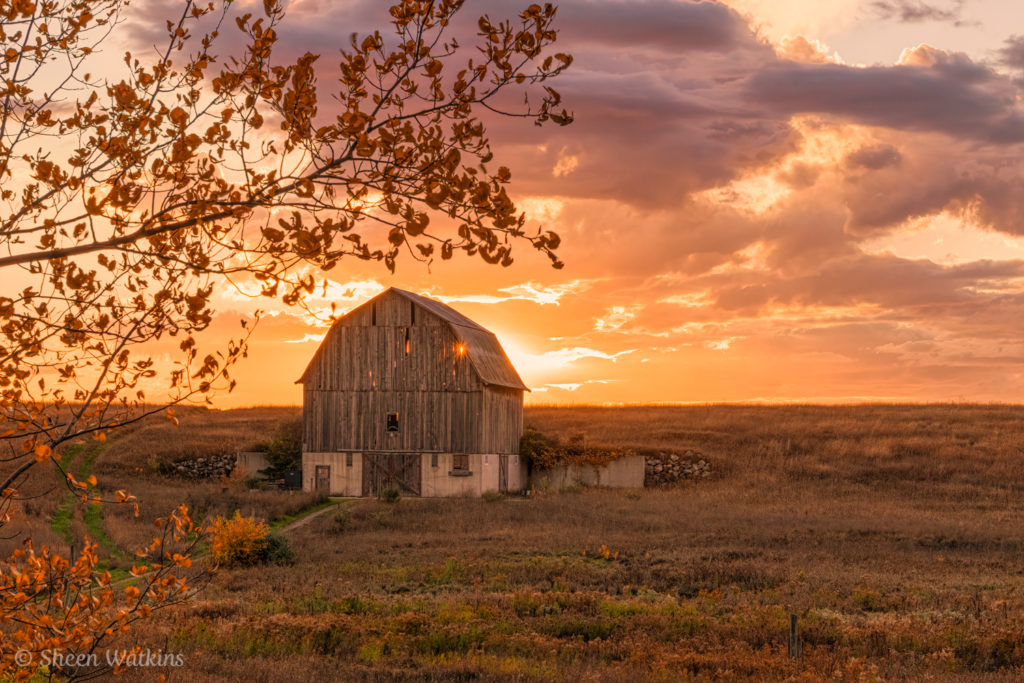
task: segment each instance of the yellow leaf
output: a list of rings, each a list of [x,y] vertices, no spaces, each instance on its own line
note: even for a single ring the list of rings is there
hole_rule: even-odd
[[[41,462],[46,459],[50,457],[51,453],[51,447],[45,444],[37,444],[34,450],[35,454],[35,458],[37,462]]]

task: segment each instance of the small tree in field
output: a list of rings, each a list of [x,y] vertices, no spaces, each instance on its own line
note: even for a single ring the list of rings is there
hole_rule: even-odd
[[[201,351],[196,336],[211,323],[214,288],[231,282],[256,283],[259,294],[299,306],[316,285],[317,273],[335,268],[345,258],[378,261],[392,271],[401,255],[427,262],[462,252],[507,267],[516,241],[541,251],[556,265],[557,234],[530,232],[506,191],[511,171],[494,163],[480,112],[567,124],[571,118],[546,82],[569,66],[569,55],[547,52],[555,38],[553,5],[531,4],[510,20],[479,19],[470,47],[450,32],[463,0],[402,0],[390,8],[391,38],[379,32],[349,40],[340,52],[340,79],[326,98],[318,82],[318,56],[307,53],[291,61],[279,59],[277,30],[284,18],[281,0],[264,0],[256,14],[236,12],[238,3],[182,1],[180,13],[166,22],[166,40],[153,60],[127,53],[114,64],[108,52],[128,11],[126,0],[0,0],[0,405],[0,442],[6,450],[0,484],[0,520],[28,480],[48,460],[59,468],[61,449],[71,441],[104,438],[108,430],[169,407],[231,388],[230,366],[245,355],[250,327],[218,351]],[[91,651],[150,610],[188,597],[190,583],[179,574],[197,537],[186,509],[178,509],[162,522],[162,534],[143,553],[153,560],[135,568],[139,583],[115,589],[95,568],[95,554],[88,549],[75,564],[28,545],[0,564],[0,671],[13,666],[15,649]],[[170,341],[181,356],[170,368],[153,358],[152,343]],[[88,485],[66,472],[67,485],[87,498]],[[229,31],[241,38],[230,47],[218,48]],[[127,491],[117,491],[117,503],[134,503]]]

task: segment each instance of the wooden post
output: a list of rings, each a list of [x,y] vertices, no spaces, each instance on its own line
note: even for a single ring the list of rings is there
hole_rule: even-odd
[[[791,658],[800,658],[802,653],[802,642],[799,635],[797,627],[797,614],[790,614],[790,622],[788,648],[788,653]]]

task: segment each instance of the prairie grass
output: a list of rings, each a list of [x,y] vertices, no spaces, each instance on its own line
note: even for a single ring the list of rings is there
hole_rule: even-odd
[[[529,408],[525,422],[564,438],[581,431],[590,443],[626,448],[699,451],[712,465],[712,477],[665,488],[625,491],[591,489],[488,500],[403,498],[396,504],[357,499],[288,533],[296,564],[221,570],[197,602],[138,624],[123,642],[185,654],[185,670],[164,672],[189,680],[622,680],[1017,680],[1024,676],[1024,407],[974,405],[868,406]],[[266,426],[295,418],[291,409],[197,413],[172,444],[164,423],[151,428],[156,441],[116,439],[93,468],[139,496],[150,519],[161,506],[188,500],[202,514],[254,514],[271,520],[317,503],[310,494],[248,490],[240,481],[189,482],[168,478],[138,463],[188,457],[266,437],[250,420],[257,414]],[[121,508],[106,510],[103,526],[119,548],[148,531]],[[792,660],[786,653],[789,614],[797,614],[804,656]],[[149,680],[155,671],[127,671],[126,680]],[[37,506],[51,516],[60,501]]]

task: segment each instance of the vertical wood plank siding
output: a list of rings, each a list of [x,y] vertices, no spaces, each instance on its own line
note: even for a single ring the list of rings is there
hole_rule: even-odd
[[[470,362],[468,350],[459,351],[460,344],[475,343],[472,337],[463,342],[444,319],[399,294],[388,293],[355,310],[331,328],[304,376],[304,452],[377,451],[472,453],[516,453],[522,428],[522,390],[486,385]],[[398,413],[399,431],[387,432],[387,414]],[[495,368],[498,360],[487,359]]]

